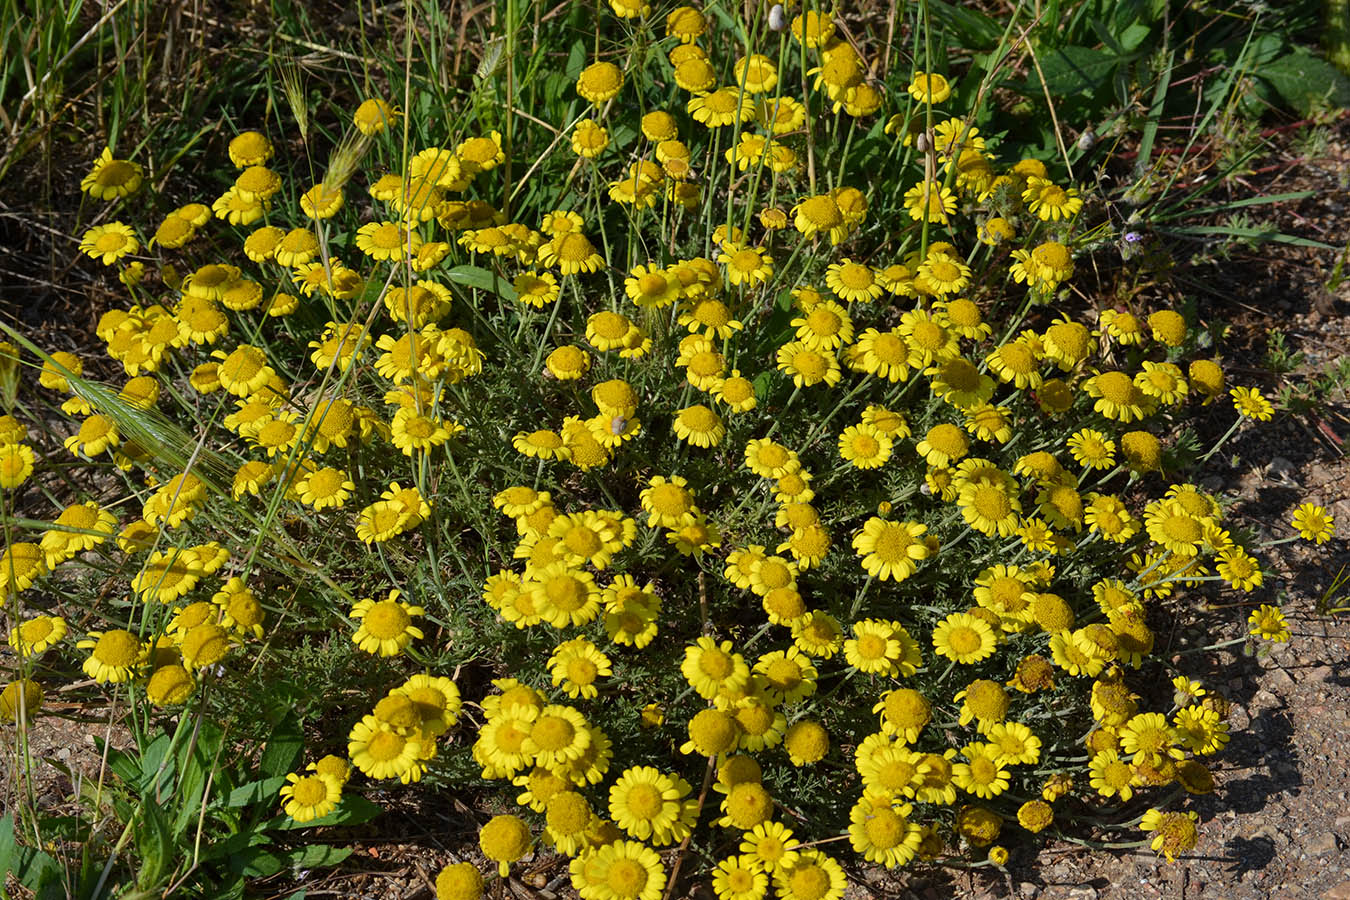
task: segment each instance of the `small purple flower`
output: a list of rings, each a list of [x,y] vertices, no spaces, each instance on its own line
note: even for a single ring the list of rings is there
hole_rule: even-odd
[[[1141,242],[1144,238],[1143,234],[1133,231],[1125,233],[1123,237],[1124,241],[1132,244]]]

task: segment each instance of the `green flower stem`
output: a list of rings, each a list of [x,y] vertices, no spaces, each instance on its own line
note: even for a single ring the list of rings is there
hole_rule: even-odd
[[[1251,635],[1245,635],[1241,637],[1203,646],[1174,651],[1174,655],[1191,655],[1209,652],[1249,642]]]
[[[809,434],[803,446],[808,447],[825,434],[832,419],[853,399],[870,384],[868,379],[864,378],[842,398]]]
[[[560,296],[552,305],[549,318],[534,352],[528,374],[532,375],[539,372],[545,349],[550,335],[558,317],[558,312],[563,300]],[[579,304],[581,302],[580,291],[574,278],[568,282],[572,289],[573,295]]]
[[[924,204],[922,211],[919,257],[920,262],[926,259],[929,245],[930,216],[929,212],[930,192],[934,181],[936,153],[932,144],[934,132],[934,118],[930,91],[923,103],[925,120],[924,135],[927,146],[922,148],[925,158],[924,189],[922,200]],[[931,46],[931,21],[928,0],[920,0],[919,7],[920,29],[922,34],[925,68],[925,72],[933,72]]]
[[[1255,545],[1252,549],[1261,550],[1266,550],[1278,546],[1302,540],[1301,535],[1295,535],[1285,538],[1272,540],[1267,542],[1263,542]]]
[[[800,386],[795,385],[792,392],[779,413],[775,418],[773,423],[765,437],[770,438],[776,433],[779,427],[785,419],[787,412],[797,398],[801,391]]]
[[[864,597],[873,580],[873,576],[869,574],[866,579],[863,585],[856,594],[850,609],[849,617],[850,621],[855,620],[859,612]]]
[[[1241,425],[1245,418],[1240,415],[1227,430],[1210,449],[1209,451],[1200,458],[1199,463],[1203,464],[1209,460],[1227,441],[1237,430]]]

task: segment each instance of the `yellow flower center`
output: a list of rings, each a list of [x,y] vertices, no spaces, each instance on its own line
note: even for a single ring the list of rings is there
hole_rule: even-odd
[[[790,588],[782,588],[768,591],[762,600],[765,609],[781,619],[790,620],[798,618],[805,613],[805,604],[799,592]],[[777,684],[789,684],[794,685],[800,681],[800,670],[794,663],[784,660],[772,665],[767,673],[769,680]],[[776,673],[780,671],[786,673],[781,677]]]
[[[897,562],[907,558],[909,549],[915,542],[913,536],[902,526],[892,523],[887,523],[884,529],[876,538],[873,553],[884,562]]]
[[[392,223],[384,223],[370,233],[370,241],[374,247],[384,250],[396,250],[404,246],[407,240],[407,235],[401,227]]]
[[[879,635],[872,633],[867,633],[857,639],[857,651],[859,656],[866,660],[877,660],[886,657],[887,641]]]
[[[872,271],[866,266],[855,263],[848,263],[840,266],[836,273],[840,283],[850,290],[866,290],[872,287],[875,281]]]
[[[595,681],[598,671],[596,665],[588,659],[582,658],[574,658],[567,663],[566,674],[568,680],[577,685],[589,685]]]
[[[931,321],[925,320],[916,323],[910,334],[911,339],[920,349],[932,352],[940,349],[946,344],[947,336],[945,329],[940,325]]]
[[[497,746],[504,753],[510,755],[519,754],[528,733],[514,724],[511,724],[497,731],[495,738]]]
[[[1203,529],[1199,522],[1189,516],[1181,515],[1169,515],[1162,524],[1162,531],[1168,538],[1178,543],[1195,544],[1199,542],[1203,535]]]
[[[676,516],[688,511],[689,507],[686,492],[677,485],[666,483],[653,488],[648,495],[648,502],[652,509],[660,515],[669,515]]]
[[[807,316],[806,323],[810,330],[817,336],[828,337],[838,334],[842,326],[842,320],[836,312],[827,308],[817,307]]]
[[[114,252],[127,244],[127,237],[118,231],[106,231],[99,235],[95,243],[95,248],[101,252]]]
[[[121,160],[112,160],[102,164],[96,174],[96,181],[101,185],[107,187],[117,187],[132,181],[137,175],[136,168],[130,162]]]
[[[998,768],[990,759],[978,755],[970,764],[971,775],[976,784],[990,785],[996,781],[998,776]]]
[[[1165,370],[1157,368],[1153,368],[1147,374],[1147,379],[1151,385],[1162,393],[1167,393],[1172,391],[1176,385],[1176,380],[1170,373]]]
[[[324,468],[310,476],[307,482],[308,489],[313,494],[322,499],[334,496],[342,489],[344,482],[343,472],[333,468]]]
[[[1049,242],[1037,246],[1032,252],[1032,258],[1040,265],[1045,268],[1057,271],[1066,270],[1073,264],[1067,247],[1057,242]],[[1134,330],[1127,327],[1122,330]]]
[[[562,445],[561,437],[554,432],[546,430],[540,430],[530,434],[527,439],[531,444],[542,449],[556,449]]]
[[[912,689],[898,689],[889,693],[885,700],[884,713],[888,721],[898,728],[905,729],[920,727],[929,720],[930,712],[929,704],[919,692]]]
[[[565,612],[572,612],[584,606],[589,594],[584,584],[578,579],[568,574],[563,574],[552,578],[547,582],[545,590],[549,601],[559,609]]]
[[[965,704],[978,720],[1000,720],[1006,715],[1009,705],[1009,699],[1006,692],[998,683],[985,679],[974,681],[967,689]]]
[[[135,664],[140,652],[140,643],[136,636],[125,630],[114,630],[105,633],[98,640],[92,652],[94,658],[108,666],[127,667]]]
[[[595,554],[602,546],[602,542],[599,536],[591,529],[585,526],[577,526],[568,530],[564,538],[564,545],[576,555],[589,558]]]
[[[429,439],[434,432],[434,427],[428,418],[418,415],[414,415],[407,418],[403,425],[404,432],[411,438],[418,440]]]
[[[54,630],[51,619],[45,616],[27,621],[20,626],[20,635],[23,642],[33,644],[46,639]]]
[[[367,745],[366,752],[378,762],[388,762],[399,758],[403,753],[406,742],[403,737],[391,731],[379,730],[373,734]]]
[[[222,362],[219,370],[219,374],[230,380],[241,382],[251,381],[260,371],[265,362],[262,353],[255,348],[244,346],[235,349]]]
[[[758,253],[753,250],[747,249],[735,252],[730,259],[730,267],[742,273],[750,273],[759,269],[762,264],[762,259]]]
[[[736,94],[727,90],[719,90],[708,95],[704,99],[705,108],[717,114],[724,115],[730,114],[737,110],[738,105]]]
[[[1040,200],[1042,204],[1053,207],[1058,207],[1063,205],[1067,199],[1067,195],[1063,189],[1054,185],[1050,185],[1042,188],[1040,195]]]
[[[800,900],[821,900],[829,893],[830,881],[827,873],[819,866],[812,864],[808,864],[793,870],[788,879],[788,885],[791,896]]]
[[[727,653],[719,649],[705,650],[700,659],[700,667],[704,673],[714,680],[723,680],[733,673],[735,668],[733,658]]]
[[[531,739],[541,750],[550,751],[556,751],[571,746],[575,737],[575,727],[563,717],[554,715],[548,715],[540,718],[534,725],[531,731]]]
[[[894,759],[887,762],[878,769],[877,777],[878,783],[889,791],[896,792],[911,784],[917,772],[916,766],[907,760]]]
[[[380,534],[393,530],[397,527],[404,511],[391,503],[390,505],[378,507],[375,511],[371,521],[372,529],[375,533]]]
[[[724,367],[724,356],[714,351],[701,351],[691,358],[688,365],[688,369],[693,375],[706,377],[713,376],[721,372]]]
[[[781,467],[787,463],[789,459],[787,450],[779,445],[773,444],[767,444],[760,448],[757,455],[759,463],[771,469]]]
[[[777,658],[766,668],[764,674],[769,682],[781,689],[791,689],[802,682],[802,673],[799,665],[786,658]]]
[[[882,850],[890,849],[901,843],[905,834],[904,822],[893,810],[883,807],[873,809],[871,817],[865,821],[864,828],[870,843],[875,847]]]
[[[767,733],[773,725],[775,717],[772,708],[761,705],[753,705],[739,708],[736,713],[736,719],[748,735],[762,735]]]
[[[621,85],[619,69],[612,64],[601,63],[588,68],[581,74],[581,80],[584,88],[590,93],[601,94],[617,91]]]
[[[662,810],[664,803],[661,793],[655,786],[643,783],[633,786],[626,794],[626,805],[636,818],[649,820],[656,817]]]
[[[960,392],[971,392],[977,390],[980,385],[980,375],[975,366],[965,359],[955,359],[943,366],[939,378],[953,390]]]
[[[1101,374],[1093,379],[1093,384],[1097,392],[1103,399],[1120,406],[1130,405],[1134,398],[1134,385],[1130,378],[1122,372],[1113,371]]]
[[[565,262],[579,263],[587,259],[593,251],[593,247],[587,238],[583,235],[575,233],[570,233],[557,238],[553,243],[554,249],[558,258]]]
[[[731,318],[729,308],[720,300],[700,300],[692,312],[693,319],[708,328],[717,329],[724,327],[729,323]],[[756,255],[756,265],[759,260]]]
[[[792,366],[807,378],[822,378],[829,370],[828,364],[822,354],[812,350],[802,350],[794,355],[792,359]]]
[[[324,780],[316,775],[300,777],[291,787],[291,798],[298,803],[305,806],[315,806],[326,800],[328,795],[328,788]]]
[[[791,583],[792,579],[791,570],[782,562],[775,560],[767,560],[761,563],[758,574],[758,580],[769,589],[781,588]]]
[[[956,264],[945,259],[938,259],[927,264],[927,273],[930,280],[939,284],[948,284],[958,282],[962,277],[962,271]]]
[[[713,411],[702,405],[697,405],[684,410],[680,415],[681,422],[691,431],[697,433],[705,433],[714,431],[721,422]]]
[[[852,440],[852,450],[855,456],[865,459],[869,459],[877,455],[880,449],[880,443],[870,436],[861,434],[855,436]]]
[[[1133,771],[1129,765],[1121,761],[1111,761],[1102,771],[1102,780],[1110,787],[1118,791],[1132,784],[1133,778]]]
[[[969,626],[962,625],[950,630],[947,635],[948,642],[958,655],[964,656],[979,651],[984,644],[980,632]]]
[[[607,340],[617,340],[623,337],[628,331],[631,324],[628,319],[621,315],[613,312],[604,311],[593,316],[590,321],[591,328],[601,338]]]
[[[283,420],[272,419],[257,431],[256,440],[263,446],[280,446],[286,444],[295,434],[297,429],[294,424]]]
[[[638,290],[641,295],[648,297],[659,296],[667,290],[669,285],[664,274],[657,272],[652,272],[640,276],[637,281]]]
[[[647,870],[636,860],[624,858],[613,861],[608,870],[605,880],[607,886],[616,898],[635,898],[641,894],[648,880]]]
[[[411,623],[411,618],[399,603],[392,601],[381,601],[373,605],[363,618],[364,627],[368,633],[380,640],[387,640],[396,638],[404,633]]]
[[[1001,488],[991,485],[980,485],[971,493],[971,505],[981,516],[994,522],[999,522],[1011,515],[1012,511],[1011,504],[1007,495]]]

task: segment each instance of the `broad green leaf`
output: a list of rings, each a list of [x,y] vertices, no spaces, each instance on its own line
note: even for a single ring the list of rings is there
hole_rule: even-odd
[[[1301,48],[1291,53],[1278,56],[1256,70],[1256,74],[1271,84],[1282,99],[1301,115],[1309,115],[1320,109],[1339,109],[1350,106],[1350,79],[1325,60]]]
[[[766,397],[769,392],[773,376],[771,372],[765,371],[759,373],[752,381],[757,399]]]
[[[231,791],[225,801],[226,808],[237,808],[252,805],[267,799],[275,799],[286,780],[284,776],[273,776],[243,785]]]
[[[980,50],[991,50],[997,46],[1003,31],[1003,26],[991,17],[975,10],[961,7],[939,0],[930,0],[930,12],[935,23],[944,26],[943,30],[948,31],[957,42],[969,49]]]
[[[1140,142],[1136,164],[1136,172],[1140,174],[1147,172],[1152,163],[1152,151],[1157,132],[1163,116],[1163,111],[1171,76],[1174,59],[1173,53],[1169,51],[1166,55],[1166,61],[1155,89],[1153,100]]]
[[[267,877],[278,874],[286,868],[311,869],[337,865],[351,854],[351,848],[338,848],[322,844],[302,847],[287,851],[270,850],[259,847],[250,848],[231,862],[247,877]]]
[[[167,791],[172,782],[176,772],[176,763],[170,756],[172,740],[169,734],[161,732],[142,750],[140,764],[140,781],[134,787],[139,791],[152,791],[161,786]],[[151,801],[159,801],[163,797],[155,796]]]
[[[153,891],[159,888],[173,861],[173,842],[166,813],[168,806],[162,806],[152,791],[147,791],[142,798],[142,804],[132,831],[140,858],[136,881],[138,887],[143,891]]]
[[[35,896],[40,900],[65,896],[63,885],[64,871],[59,863],[49,854],[32,848],[18,845],[13,867],[9,869],[23,886],[34,892]]]
[[[1125,58],[1109,51],[1070,45],[1039,53],[1039,58],[1045,89],[1052,97],[1059,98],[1078,93],[1092,93],[1110,80],[1115,69]],[[1034,70],[1029,77],[1029,88],[1039,94],[1042,90]]]
[[[444,273],[451,281],[470,287],[492,292],[508,300],[514,300],[518,297],[512,286],[511,281],[496,275],[490,271],[476,266],[462,265],[451,268]]]
[[[268,877],[278,874],[284,867],[284,859],[278,854],[259,847],[253,847],[231,858],[230,863],[234,869],[247,877]]]
[[[16,849],[16,845],[14,837],[14,823],[12,813],[7,812],[0,819],[0,872],[7,872],[12,870]]]
[[[275,725],[263,751],[259,763],[259,772],[265,777],[283,776],[293,770],[298,763],[303,752],[303,736],[300,731],[297,719],[294,714],[288,712]]]
[[[268,823],[268,827],[281,830],[292,830],[328,826],[362,824],[378,816],[383,810],[377,804],[358,794],[349,794],[342,797],[334,811],[325,816],[302,823],[297,822],[283,815]]]
[[[327,867],[336,865],[352,854],[352,848],[341,848],[320,844],[298,848],[284,855],[284,859],[294,868],[307,869]]]
[[[570,47],[564,72],[566,77],[569,81],[575,82],[586,63],[588,53],[586,40],[578,38]]]

